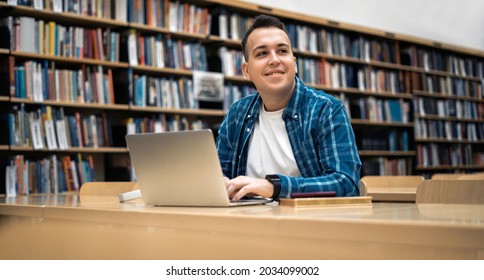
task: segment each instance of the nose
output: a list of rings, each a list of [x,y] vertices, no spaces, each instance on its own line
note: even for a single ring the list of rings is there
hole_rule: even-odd
[[[271,65],[276,65],[280,63],[280,60],[276,52],[275,51],[271,51],[269,54],[269,59],[268,64]]]

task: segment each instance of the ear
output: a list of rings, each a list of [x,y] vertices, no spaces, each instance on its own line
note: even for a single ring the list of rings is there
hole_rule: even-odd
[[[243,62],[242,67],[242,73],[245,79],[247,80],[251,80],[248,68],[248,66],[247,62]]]

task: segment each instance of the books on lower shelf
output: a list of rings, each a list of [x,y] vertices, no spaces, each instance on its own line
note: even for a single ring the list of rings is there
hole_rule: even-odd
[[[12,59],[11,64],[11,72],[14,88],[11,92],[12,97],[29,99],[37,102],[48,101],[55,101],[79,103],[102,104],[115,104],[114,93],[113,74],[111,69],[105,69],[101,66],[87,66],[83,65],[79,70],[74,70],[57,68],[55,62],[49,62],[48,60],[38,61],[29,60],[17,65]]]
[[[25,108],[25,104],[21,102],[20,107],[14,106],[12,111],[6,115],[9,137],[9,144],[14,147],[29,147],[35,150],[43,149],[54,150],[65,150],[72,147],[109,147],[111,142],[111,135],[107,117],[105,113],[97,114],[83,114],[76,112],[65,116],[63,107],[53,109],[49,106],[42,106],[35,110],[29,111]]]
[[[460,144],[426,143],[417,144],[417,164],[421,167],[430,167],[451,166],[455,167],[470,166],[483,166],[483,160],[484,152],[477,150],[470,144]]]
[[[408,130],[389,129],[384,131],[375,131],[369,135],[367,133],[357,130],[355,134],[358,147],[359,150],[382,151],[409,151],[409,134]]]
[[[415,138],[420,140],[424,139],[445,140],[451,140],[460,141],[464,140],[476,143],[484,139],[484,123],[480,122],[463,122],[446,120],[422,119],[416,119],[414,128],[415,132]]]
[[[78,191],[82,184],[95,180],[94,171],[94,162],[92,156],[82,156],[79,154],[76,156],[62,156],[52,155],[48,157],[36,160],[27,158],[23,155],[14,156],[5,171],[6,175],[6,195],[10,197],[39,193],[60,193],[70,191]]]
[[[388,175],[408,175],[413,174],[412,161],[411,159],[405,158],[395,159],[397,158],[374,157],[376,158],[363,158],[362,163],[361,176],[370,175],[381,175],[379,176]]]
[[[124,120],[123,123],[125,129],[124,131],[124,135],[128,134],[141,133],[164,132],[169,131],[198,130],[208,128],[208,124],[200,119],[194,120],[187,119],[189,118],[177,116],[179,115],[172,116],[164,114],[160,114],[156,116],[146,117],[129,118]],[[119,135],[120,137],[123,135]]]
[[[386,122],[409,123],[410,119],[410,103],[401,99],[382,99],[371,96],[366,98],[357,98],[349,100],[349,106],[351,113],[351,117],[359,119],[368,120],[376,122]]]

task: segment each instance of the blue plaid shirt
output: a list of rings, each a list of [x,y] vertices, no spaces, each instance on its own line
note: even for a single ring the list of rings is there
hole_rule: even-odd
[[[342,102],[334,97],[325,93],[306,86],[296,77],[296,84],[294,93],[282,116],[298,168],[301,173],[301,177],[293,177],[282,174],[276,174],[281,178],[282,182],[279,198],[289,197],[292,192],[335,191],[337,196],[359,196],[359,175],[361,163],[357,150],[354,133],[352,129],[349,117]],[[226,115],[218,131],[217,148],[224,175],[230,178],[246,174],[249,141],[259,116],[259,112],[262,100],[258,93],[243,98],[234,103]]]

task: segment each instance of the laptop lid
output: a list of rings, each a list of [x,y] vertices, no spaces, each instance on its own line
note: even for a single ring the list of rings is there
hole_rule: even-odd
[[[169,206],[229,206],[251,204],[258,204],[270,202],[269,200],[231,202],[228,197],[212,131],[207,129],[204,130],[135,134],[126,135],[127,144],[132,163],[141,192],[143,201],[148,205]]]

